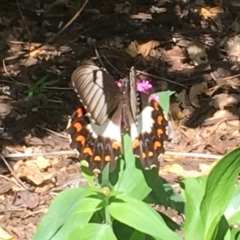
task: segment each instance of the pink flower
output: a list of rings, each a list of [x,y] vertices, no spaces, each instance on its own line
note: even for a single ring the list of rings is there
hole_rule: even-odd
[[[159,102],[159,98],[158,95],[154,94],[151,94],[150,97],[150,99],[155,100],[153,101]]]
[[[142,80],[138,82],[137,83],[137,91],[146,93],[153,87],[151,83],[147,80]]]
[[[151,83],[150,84],[149,80],[139,80],[137,83],[137,91],[140,92],[148,93],[149,90],[153,87]],[[118,82],[117,80],[117,85],[120,89],[122,87],[122,83],[120,79]]]

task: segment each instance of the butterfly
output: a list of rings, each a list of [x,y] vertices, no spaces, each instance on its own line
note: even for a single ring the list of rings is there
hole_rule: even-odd
[[[88,162],[90,171],[101,171],[108,162],[111,170],[115,168],[117,157],[122,154],[122,133],[126,130],[130,132],[133,153],[139,158],[143,167],[148,169],[159,164],[158,159],[159,155],[164,152],[164,142],[167,138],[166,130],[167,122],[164,116],[163,111],[157,101],[150,97],[150,94],[138,91],[137,86],[136,73],[134,67],[130,71],[129,78],[121,79],[117,85],[113,78],[106,72],[94,65],[84,65],[77,68],[72,75],[71,80],[77,94],[82,104],[74,113],[67,131],[71,139],[70,147],[77,150],[79,154],[79,158]]]

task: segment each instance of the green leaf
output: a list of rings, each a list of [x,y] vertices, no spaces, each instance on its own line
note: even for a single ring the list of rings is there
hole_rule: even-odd
[[[186,240],[190,240],[194,239],[198,240],[203,239],[204,229],[204,225],[202,221],[203,221],[201,217],[200,207],[203,197],[205,193],[205,189],[207,177],[203,176],[204,177],[192,178],[187,178],[182,181],[180,185],[182,188],[183,193],[185,197],[186,202],[185,205],[185,218],[186,216],[184,227],[184,235]]]
[[[69,236],[68,238],[65,238],[65,240],[117,240],[116,236],[115,236],[111,226],[109,226],[111,225],[90,223],[81,228],[82,227],[79,227],[75,228]]]
[[[234,190],[233,196],[231,197],[231,201],[230,201],[224,214],[227,219],[229,224],[240,224],[240,185],[237,185]]]
[[[53,237],[60,234],[57,233],[61,233],[57,240],[65,238],[60,238],[60,236],[63,236],[74,227],[74,223],[75,224],[79,225],[87,223],[95,211],[101,208],[102,199],[99,196],[93,189],[89,188],[70,188],[72,189],[67,189],[59,194],[52,202],[49,208],[48,212],[42,219],[32,240],[40,240],[57,239]]]
[[[145,239],[146,235],[140,232],[135,230],[132,235],[129,239],[130,240],[145,240],[146,238]]]
[[[208,176],[197,178],[196,180],[190,179],[184,181],[185,185],[186,209],[186,220],[184,230],[186,240],[192,240],[193,238],[196,240],[210,240],[214,238],[218,231],[219,224],[233,194],[234,188],[240,169],[240,147],[225,156],[216,164]]]
[[[157,204],[162,205],[166,207],[170,207],[174,209],[180,213],[183,213],[184,209],[184,202],[180,195],[176,192],[166,180],[158,176],[157,168],[152,168],[154,169],[143,171],[147,184],[152,190],[148,197],[145,200],[145,202]]]
[[[137,230],[153,237],[156,239],[167,240],[171,239],[172,240],[181,240],[174,232],[169,229],[161,217],[149,205],[144,203],[129,196],[121,194],[111,199],[110,205],[107,207],[112,217],[117,220]]]
[[[210,173],[207,179],[206,187],[206,191],[201,205],[201,210],[202,218],[205,224],[205,232],[204,239],[206,240],[210,239],[214,236],[216,229],[223,214],[230,200],[234,190],[234,186],[236,182],[240,168],[240,148],[234,150],[222,158],[214,167]]]
[[[81,168],[83,177],[85,178],[88,183],[89,186],[94,187],[95,185],[95,177],[93,173],[89,171],[88,167],[88,163],[85,161],[81,161]]]
[[[172,91],[168,91],[170,90],[156,93],[159,98],[159,103],[161,107],[162,107],[165,114],[167,114],[169,112],[170,102],[170,96],[174,94],[176,92]]]
[[[55,80],[51,80],[43,83],[42,86],[43,88],[49,86],[53,85],[59,82],[59,80],[57,79],[53,79]]]
[[[128,194],[128,195],[141,200],[145,198],[151,191],[151,188],[148,186],[143,173],[143,170],[141,169],[136,168],[135,164],[136,160],[135,156],[133,154],[131,146],[131,142],[130,138],[128,134],[125,134],[123,137],[125,164],[126,165],[119,170],[118,181],[114,184],[114,190],[120,192],[122,192]],[[111,180],[118,173],[115,171],[110,174]]]

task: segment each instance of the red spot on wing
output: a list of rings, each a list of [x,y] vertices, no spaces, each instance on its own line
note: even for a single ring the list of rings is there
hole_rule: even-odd
[[[82,108],[78,108],[76,111],[76,114],[78,118],[82,117],[84,115],[83,110]]]
[[[163,119],[164,119],[163,116],[159,115],[157,118],[157,123],[160,125],[162,125]]]
[[[120,149],[121,146],[119,142],[115,141],[113,141],[112,144],[112,148],[116,150]]]
[[[110,162],[111,160],[111,159],[110,155],[106,155],[104,158],[105,163],[106,162]]]
[[[73,124],[73,126],[76,130],[78,133],[82,128],[82,124],[78,122],[77,122]]]
[[[79,135],[78,137],[77,135],[76,141],[82,143],[80,144],[85,145],[86,139],[83,135]]]
[[[154,146],[155,151],[156,150],[162,146],[161,142],[159,141],[155,141],[153,146]]]
[[[82,154],[86,154],[91,156],[93,153],[92,149],[89,147],[85,147],[82,152],[84,153]]]
[[[132,143],[132,148],[134,149],[138,148],[140,144],[139,139],[137,139],[137,138],[133,140]]]

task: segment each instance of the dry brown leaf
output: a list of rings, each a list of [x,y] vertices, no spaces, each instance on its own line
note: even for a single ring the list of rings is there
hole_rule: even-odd
[[[216,17],[218,14],[223,13],[223,9],[221,7],[217,7],[211,8],[202,7],[199,10],[200,17],[201,16],[205,19],[212,18]]]
[[[177,174],[182,172],[184,171],[183,167],[178,164],[173,164],[171,165],[167,165],[163,167],[163,170],[164,172],[175,173]]]
[[[43,170],[51,166],[51,162],[50,160],[45,158],[42,156],[38,156],[36,160],[35,159],[36,164],[40,170]]]
[[[196,66],[203,63],[207,63],[208,61],[208,57],[205,48],[204,44],[203,44],[200,42],[192,42],[194,43],[190,44],[188,48],[186,49],[190,59],[191,59]]]
[[[138,45],[137,49],[137,53],[140,54],[142,54],[143,57],[147,57],[149,54],[151,50],[160,45],[160,42],[159,41],[151,40],[147,42],[140,45]]]
[[[32,160],[33,161],[25,161],[27,162],[20,161],[15,164],[13,168],[14,170],[14,171],[19,178],[25,178],[32,182],[36,185],[39,185],[46,181],[50,181],[53,182],[55,181],[54,176],[56,174],[52,173],[41,172],[39,168],[38,167],[38,163],[37,165],[36,161]]]
[[[137,44],[134,40],[133,42],[131,42],[125,50],[131,57],[136,57],[138,53],[137,50]]]
[[[172,49],[163,51],[162,57],[164,61],[168,63],[172,68],[172,69],[176,70],[183,69],[184,65],[183,62],[186,58],[185,54],[183,52],[182,48],[181,48],[178,46],[174,46]]]
[[[14,240],[16,239],[12,236],[10,234],[0,227],[0,240]]]
[[[210,102],[210,106],[212,106],[216,108],[216,109],[220,109],[222,110],[226,107],[232,106],[238,104],[240,101],[240,96],[236,94],[232,94],[223,93],[219,94],[218,94],[212,97],[212,101]]]
[[[199,83],[192,86],[189,93],[189,99],[192,105],[197,108],[201,108],[200,107],[198,99],[198,95],[202,93],[205,93],[207,89],[207,87],[208,87],[206,82],[201,82],[203,83]]]
[[[132,20],[133,19],[135,19],[144,20],[142,21],[149,19],[151,20],[152,19],[152,15],[150,14],[145,13],[141,12],[137,13],[139,14],[131,15]]]

